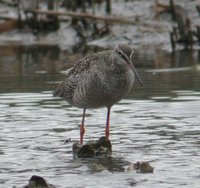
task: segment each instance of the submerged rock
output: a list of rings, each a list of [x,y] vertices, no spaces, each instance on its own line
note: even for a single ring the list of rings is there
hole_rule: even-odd
[[[101,137],[99,140],[95,141],[89,141],[85,144],[81,146],[79,143],[74,143],[72,147],[73,153],[74,158],[91,158],[99,156],[107,156],[111,155],[112,151],[112,147],[111,142],[104,137]]]
[[[94,172],[97,172],[105,170],[112,171],[117,171],[121,172],[126,171],[135,171],[139,173],[153,173],[154,168],[151,166],[149,162],[145,161],[138,161],[135,163],[131,163],[122,159],[111,157],[112,151],[112,147],[111,142],[104,137],[102,137],[96,141],[88,141],[85,145],[81,145],[77,142],[73,144],[72,148],[73,152],[73,157],[76,158],[94,158],[94,160],[90,161],[88,161],[88,168]],[[126,170],[125,166],[127,165],[129,164],[128,168]]]
[[[51,184],[48,184],[44,178],[39,176],[33,175],[30,180],[29,179],[28,185],[24,186],[24,188],[55,188],[55,186]]]

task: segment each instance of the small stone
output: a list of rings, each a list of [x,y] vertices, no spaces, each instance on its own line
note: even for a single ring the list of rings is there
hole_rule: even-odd
[[[70,143],[71,142],[71,138],[67,138],[64,142],[64,144]]]
[[[149,162],[143,161],[139,161],[135,163],[131,163],[127,169],[127,171],[137,170],[136,171],[136,172],[141,173],[153,173],[154,169],[150,164]]]

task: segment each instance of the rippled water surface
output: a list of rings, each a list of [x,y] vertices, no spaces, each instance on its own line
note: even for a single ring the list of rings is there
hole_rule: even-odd
[[[110,137],[113,149],[112,159],[73,159],[72,152],[72,144],[79,139],[79,127],[82,110],[71,106],[61,99],[52,97],[53,84],[63,78],[59,67],[61,56],[51,58],[46,51],[42,57],[28,58],[27,51],[21,51],[23,55],[13,56],[5,54],[0,56],[0,70],[1,74],[0,95],[0,187],[10,187],[15,186],[20,187],[25,186],[32,175],[38,175],[43,177],[50,183],[62,188],[109,187],[117,188],[128,187],[192,187],[199,187],[200,170],[200,137],[200,83],[200,71],[193,65],[189,65],[169,67],[147,67],[139,66],[138,70],[144,83],[144,87],[140,88],[137,82],[130,94],[112,109]],[[104,134],[106,115],[106,109],[87,110],[85,141],[99,138]],[[135,171],[125,172],[129,162],[137,161],[149,161],[154,168],[154,173],[147,174],[137,173]],[[94,164],[103,164],[103,170],[94,169]],[[70,138],[71,142],[65,143],[65,140]],[[55,68],[51,62],[57,62]],[[150,60],[146,57],[145,61]]]

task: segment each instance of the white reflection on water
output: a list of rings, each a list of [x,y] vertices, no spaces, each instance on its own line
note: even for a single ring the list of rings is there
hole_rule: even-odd
[[[59,187],[125,187],[130,187],[134,184],[135,187],[179,187],[183,186],[188,187],[198,187],[200,174],[199,171],[200,166],[199,159],[200,151],[199,147],[200,139],[200,128],[199,124],[200,120],[200,93],[195,91],[173,91],[173,97],[166,96],[152,97],[151,100],[137,100],[125,99],[113,107],[111,118],[111,138],[113,146],[113,157],[120,158],[124,161],[130,161],[134,162],[144,160],[150,161],[155,170],[154,174],[138,174],[134,172],[128,172],[103,170],[103,172],[91,173],[89,162],[82,160],[73,160],[72,156],[71,147],[72,143],[64,144],[64,139],[71,138],[73,142],[79,139],[79,126],[82,110],[70,106],[64,101],[53,98],[49,92],[37,93],[13,93],[0,95],[0,162],[1,166],[0,173],[0,187],[11,187],[14,185],[21,186],[27,184],[28,179],[34,174],[43,176],[51,183]],[[106,115],[106,109],[87,110],[85,140],[96,139],[104,135]]]

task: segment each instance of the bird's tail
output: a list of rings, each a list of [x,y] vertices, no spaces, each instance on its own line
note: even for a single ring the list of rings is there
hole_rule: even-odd
[[[62,88],[62,84],[58,84],[60,85],[56,86],[55,90],[53,92],[53,96],[56,97],[63,97],[64,91],[63,86]]]

